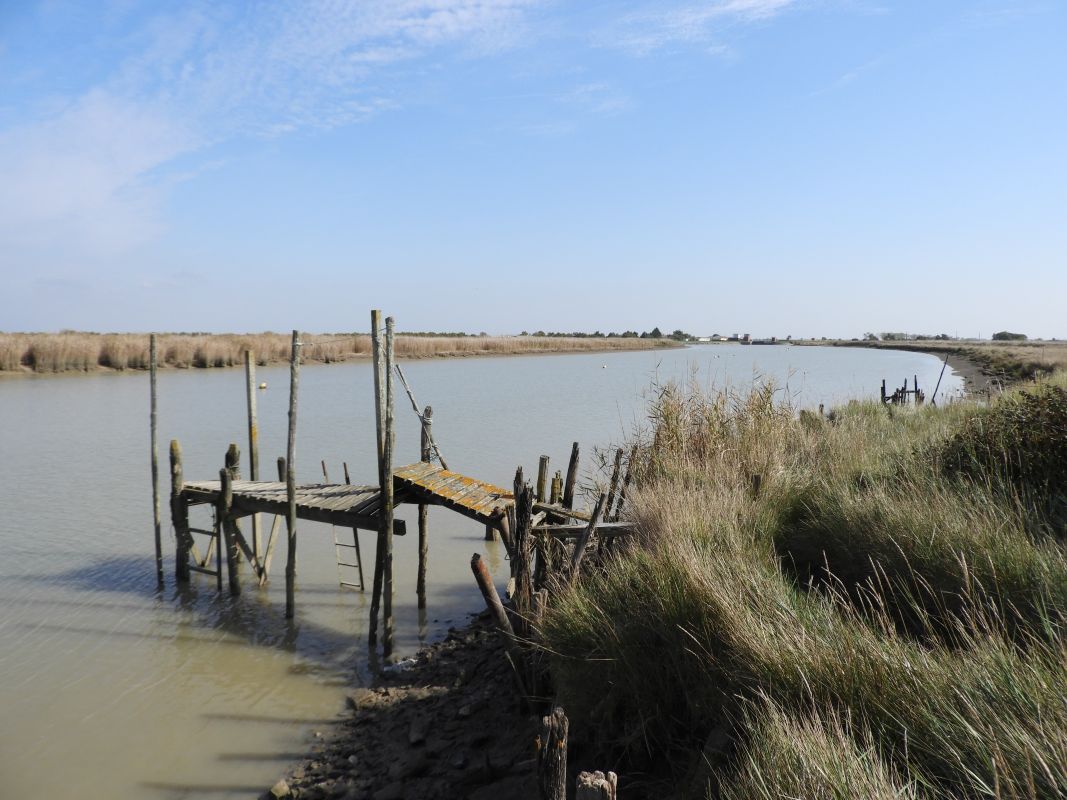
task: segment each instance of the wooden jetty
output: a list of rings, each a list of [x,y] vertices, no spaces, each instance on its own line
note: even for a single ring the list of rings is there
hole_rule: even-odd
[[[630,467],[622,477],[623,450],[617,452],[609,490],[591,513],[573,509],[579,457],[578,444],[574,442],[565,478],[558,470],[550,481],[548,456],[541,456],[535,491],[516,474],[515,489],[507,489],[449,470],[432,435],[432,409],[428,406],[421,412],[402,370],[394,364],[394,322],[387,318],[383,329],[380,311],[371,312],[379,484],[350,485],[345,463],[345,484],[331,483],[322,463],[324,482],[299,484],[295,482],[296,422],[301,342],[297,331],[293,332],[290,366],[289,426],[286,456],[278,459],[278,481],[259,480],[254,356],[246,353],[249,453],[251,480],[241,480],[239,448],[231,443],[217,479],[185,481],[180,443],[173,439],[170,450],[171,482],[170,511],[176,543],[176,581],[189,582],[192,572],[214,576],[221,591],[225,572],[232,595],[241,594],[240,563],[246,560],[260,585],[267,582],[283,519],[286,527],[286,616],[294,616],[297,521],[317,522],[335,526],[334,546],[352,550],[351,559],[343,562],[338,549],[339,580],[343,586],[364,589],[359,531],[377,532],[369,633],[370,645],[376,644],[379,613],[384,621],[384,656],[390,657],[393,637],[392,539],[407,533],[405,522],[394,518],[395,504],[408,503],[418,505],[419,556],[417,590],[420,609],[425,607],[428,538],[426,508],[431,505],[447,508],[486,527],[486,539],[500,537],[509,555],[514,578],[516,558],[526,564],[532,536],[542,559],[553,541],[577,539],[576,552],[582,551],[591,532],[600,524],[601,540],[610,542],[629,527],[617,521],[630,479]],[[395,424],[395,370],[421,424],[422,439],[418,462],[394,468]],[[158,509],[156,438],[156,381],[151,382],[153,502]],[[190,525],[190,507],[208,507],[214,514],[210,529]],[[274,519],[265,546],[261,540],[260,515],[271,515]],[[529,511],[516,518],[516,493],[529,499]],[[358,581],[346,581],[339,575],[342,566],[359,569]],[[352,545],[336,539],[336,529],[352,530]],[[238,523],[251,516],[250,538],[246,538]],[[207,538],[204,553],[197,548],[194,533]],[[157,574],[162,575],[157,524]]]

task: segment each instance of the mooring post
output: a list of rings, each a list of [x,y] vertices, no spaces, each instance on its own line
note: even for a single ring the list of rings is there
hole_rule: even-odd
[[[256,387],[255,360],[253,351],[249,349],[245,351],[246,385],[248,427],[249,481],[259,481],[258,425],[257,418]],[[253,554],[258,562],[261,552],[261,521],[259,513],[252,515],[252,546]]]
[[[383,584],[383,606],[384,628],[383,655],[388,660],[392,655],[394,635],[393,600],[393,551],[394,503],[393,460],[395,444],[395,383],[394,374],[395,352],[395,320],[391,316],[386,319],[385,350],[385,405],[384,479],[382,487],[381,522],[384,533]]]
[[[883,377],[881,384],[881,400],[882,404],[885,404],[887,395],[886,392],[886,381]]]
[[[385,400],[383,366],[383,349],[380,310],[371,310],[371,331],[377,448],[377,465],[380,492],[384,494],[384,436]],[[382,590],[384,543],[383,527],[380,523],[377,538],[368,637],[369,645],[373,647],[377,640],[377,629]]]
[[[551,714],[542,718],[542,729],[537,741],[537,771],[540,796],[543,800],[567,800],[567,754],[569,722],[562,708],[556,707]]]
[[[547,483],[548,477],[549,459],[549,455],[540,455],[535,497],[538,502],[544,502],[546,498]]]
[[[184,485],[181,447],[177,438],[170,441],[171,493],[171,512],[176,541],[176,553],[175,576],[178,582],[188,582],[190,577],[189,558],[190,533],[188,529],[188,503],[183,494]]]
[[[295,438],[297,418],[297,402],[299,375],[300,351],[301,344],[298,331],[293,329],[292,336],[290,366],[290,397],[286,463],[287,523],[288,544],[286,568],[286,618],[291,619],[295,616],[295,585],[297,540],[296,535],[295,462]]]
[[[240,452],[237,443],[230,443],[224,458],[225,468],[229,472],[231,480],[240,480],[240,475],[239,470]]]
[[[574,442],[572,446],[572,450],[568,467],[562,502],[563,506],[568,509],[573,508],[575,485],[577,477],[579,458],[579,442]]]
[[[426,609],[426,573],[428,549],[428,506],[421,502],[418,506],[418,537],[417,608]],[[428,405],[424,410],[422,416],[420,451],[420,459],[424,462],[429,462],[431,458],[431,450],[429,433],[431,429],[433,412],[432,407]]]
[[[150,452],[153,510],[154,535],[157,581],[161,587],[164,583],[161,534],[161,515],[159,489],[158,449],[157,440],[157,339],[156,334],[151,334],[150,339],[150,429],[151,433]]]
[[[240,595],[240,585],[238,571],[236,538],[234,534],[234,523],[230,516],[232,512],[233,498],[233,473],[228,466],[220,470],[220,493],[217,506],[218,524],[222,539],[216,544],[220,550],[225,549],[230,595],[235,596]]]

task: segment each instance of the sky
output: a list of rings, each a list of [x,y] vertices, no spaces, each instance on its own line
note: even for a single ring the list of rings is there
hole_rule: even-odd
[[[1004,329],[1046,338],[1067,336],[1067,4],[1054,0],[618,0],[394,0],[270,2],[0,1],[0,331],[366,331],[371,307],[395,316],[399,329],[513,333],[523,330],[684,330],[694,333],[851,337],[884,330],[985,337]]]

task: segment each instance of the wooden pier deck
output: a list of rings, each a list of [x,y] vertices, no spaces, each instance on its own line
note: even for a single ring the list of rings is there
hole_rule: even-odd
[[[297,518],[344,527],[372,530],[378,530],[380,519],[381,493],[378,487],[341,484],[305,484],[296,486],[296,506]],[[286,484],[282,482],[248,481],[237,480],[232,482],[232,507],[231,516],[235,518],[260,513],[284,516],[287,512]],[[182,492],[189,505],[218,503],[222,492],[221,481],[210,481],[190,481],[185,483]],[[403,520],[394,520],[394,535],[404,535],[407,529]]]

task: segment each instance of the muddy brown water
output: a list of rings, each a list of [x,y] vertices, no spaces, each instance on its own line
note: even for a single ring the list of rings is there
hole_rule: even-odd
[[[148,448],[148,377],[144,374],[34,377],[0,381],[0,798],[227,798],[259,795],[342,709],[345,687],[368,678],[371,667],[365,642],[369,595],[339,588],[330,526],[305,522],[299,529],[297,617],[291,625],[284,618],[284,554],[275,560],[271,584],[233,599],[215,592],[214,579],[196,575],[188,589],[173,585],[173,542],[166,505],[166,447],[170,437],[182,440],[187,479],[216,477],[229,441],[246,444],[244,376],[240,370],[162,372],[159,377],[159,420],[167,584],[159,591],[154,576]],[[718,345],[667,351],[417,361],[404,368],[420,402],[434,405],[434,431],[451,468],[506,486],[520,463],[532,478],[540,453],[552,456],[552,469],[565,469],[571,441],[581,441],[585,467],[593,446],[617,443],[642,422],[650,385],[672,379],[743,389],[759,378],[773,378],[801,407],[876,396],[883,376],[894,386],[917,373],[922,386],[933,388],[942,364],[930,355],[878,350]],[[416,536],[395,541],[397,649],[401,657],[464,621],[482,603],[469,573],[470,554],[481,551],[497,577],[507,574],[501,545],[483,542],[483,529],[446,510],[431,511],[428,610],[422,615],[415,606]],[[298,481],[319,481],[322,459],[338,482],[346,460],[354,482],[373,482],[374,424],[370,365],[357,362],[302,369],[297,456]],[[285,447],[288,370],[273,366],[257,370],[269,388],[258,393],[263,475],[271,475]],[[402,394],[398,399],[398,464],[417,460],[419,428]],[[941,392],[958,394],[963,382],[948,371]],[[369,584],[373,536],[361,534]],[[194,509],[194,524],[209,523],[208,511]],[[414,507],[400,509],[414,531]]]

